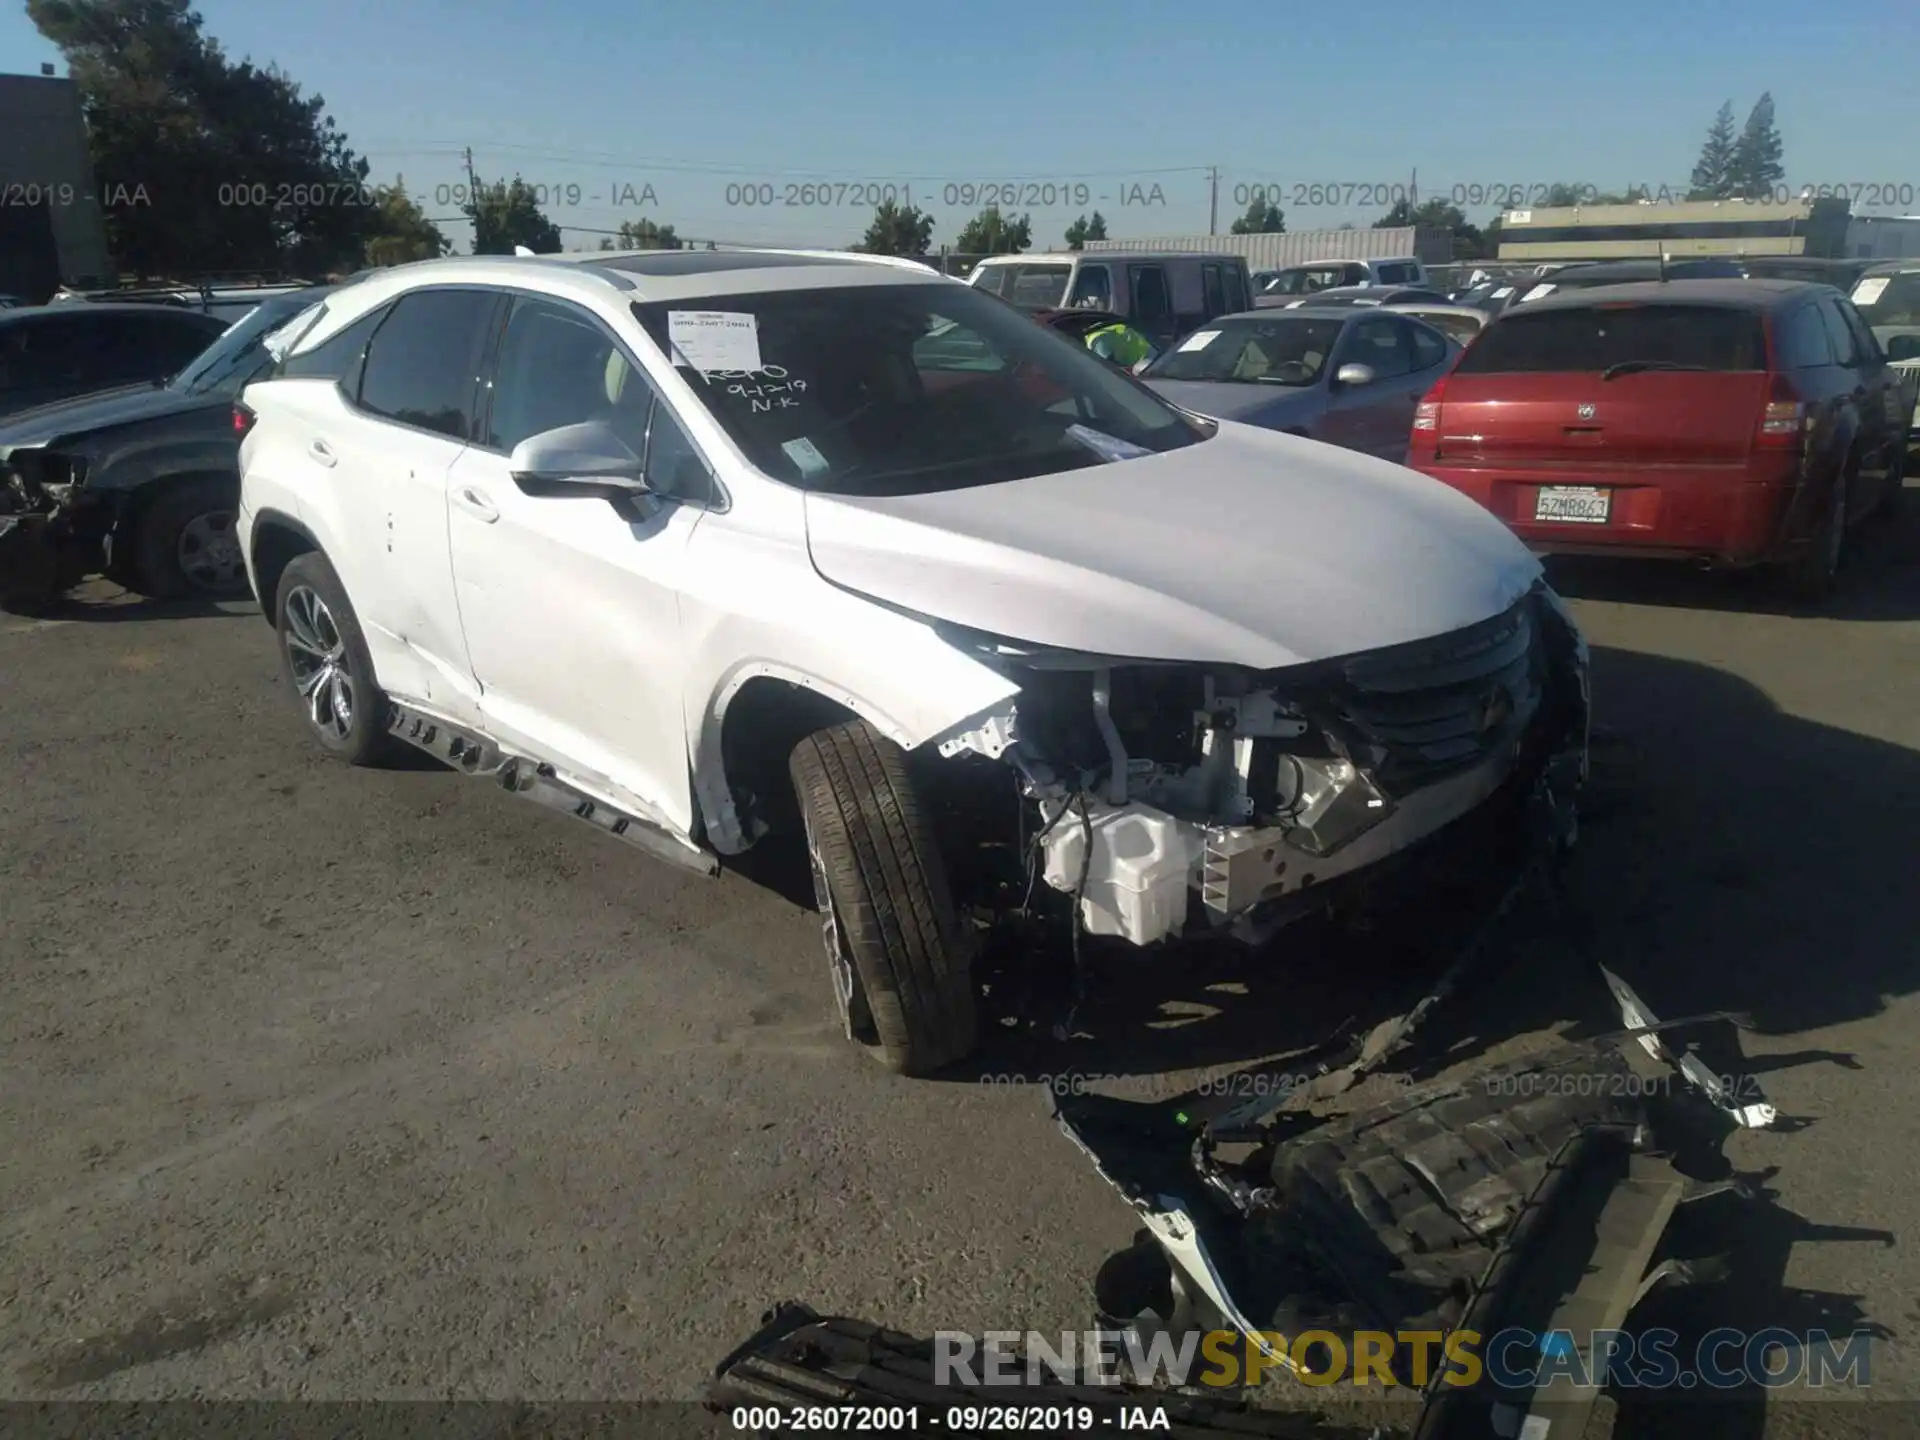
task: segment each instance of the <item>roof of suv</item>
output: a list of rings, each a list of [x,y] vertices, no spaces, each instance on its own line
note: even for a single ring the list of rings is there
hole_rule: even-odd
[[[812,289],[890,283],[957,284],[921,263],[903,258],[828,251],[774,250],[736,251],[644,250],[537,256],[474,256],[417,261],[374,272],[354,284],[353,291],[380,297],[427,283],[516,286],[536,275],[567,282],[562,289],[614,291],[633,301],[681,300],[772,290]]]
[[[1519,315],[1551,310],[1594,307],[1602,304],[1663,302],[1761,310],[1772,309],[1806,292],[1834,289],[1816,282],[1766,279],[1701,279],[1695,280],[1649,281],[1585,287],[1545,296],[1505,313]]]

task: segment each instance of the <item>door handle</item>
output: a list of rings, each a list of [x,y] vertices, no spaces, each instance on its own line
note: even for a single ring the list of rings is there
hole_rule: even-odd
[[[310,442],[308,453],[313,460],[326,467],[331,468],[337,464],[337,458],[334,453],[324,441],[319,439],[315,439]]]
[[[500,511],[484,493],[471,486],[461,486],[454,493],[454,497],[459,506],[485,523],[495,523],[500,517]]]

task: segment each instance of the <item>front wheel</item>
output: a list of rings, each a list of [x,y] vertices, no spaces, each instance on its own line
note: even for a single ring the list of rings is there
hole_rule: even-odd
[[[328,756],[359,767],[377,765],[397,748],[386,724],[391,702],[378,687],[360,626],[336,573],[323,555],[311,551],[292,560],[283,571],[275,603],[275,619],[285,672],[296,694],[310,734]]]
[[[168,599],[195,596],[211,599],[239,598],[247,594],[247,578],[237,532],[237,482],[216,477],[200,477],[177,482],[154,499],[138,516],[131,539],[131,568],[136,589],[151,598]]]
[[[955,910],[947,870],[907,769],[905,752],[862,721],[822,729],[801,741],[790,758],[790,773],[802,812],[835,1000],[850,1037],[874,1046],[888,1068],[903,1075],[927,1075],[970,1054],[978,1041],[977,1000],[971,976],[972,946]]]

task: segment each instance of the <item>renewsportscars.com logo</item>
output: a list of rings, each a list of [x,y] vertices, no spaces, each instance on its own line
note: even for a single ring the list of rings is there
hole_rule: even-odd
[[[1236,1386],[1259,1384],[1271,1374],[1291,1374],[1304,1383],[1426,1387],[1437,1375],[1444,1385],[1467,1388],[1487,1380],[1502,1388],[1602,1384],[1618,1388],[1867,1387],[1871,1382],[1871,1335],[1860,1332],[1835,1338],[1818,1329],[1800,1336],[1779,1327],[1750,1331],[1722,1327],[1686,1345],[1674,1330],[1572,1332],[1505,1329],[1486,1337],[1475,1331],[1358,1332],[1345,1336],[1317,1329],[1292,1337],[1261,1331],[1258,1344],[1231,1330],[1143,1336],[1121,1331],[934,1333],[935,1384],[1008,1387],[1047,1383]]]

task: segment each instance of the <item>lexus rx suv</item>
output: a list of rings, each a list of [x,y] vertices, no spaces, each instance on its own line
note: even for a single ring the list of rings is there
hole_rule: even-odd
[[[903,260],[812,252],[646,252],[433,260],[387,270],[332,294],[241,401],[241,547],[307,728],[329,755],[365,766],[402,741],[701,872],[782,834],[810,857],[831,988],[844,1029],[901,1073],[928,1073],[971,1052],[981,1031],[977,937],[1008,909],[1143,947],[1214,926],[1252,937],[1349,891],[1388,857],[1551,813],[1585,770],[1585,648],[1528,550],[1471,500],[1396,464],[1182,410],[1000,300]]]

